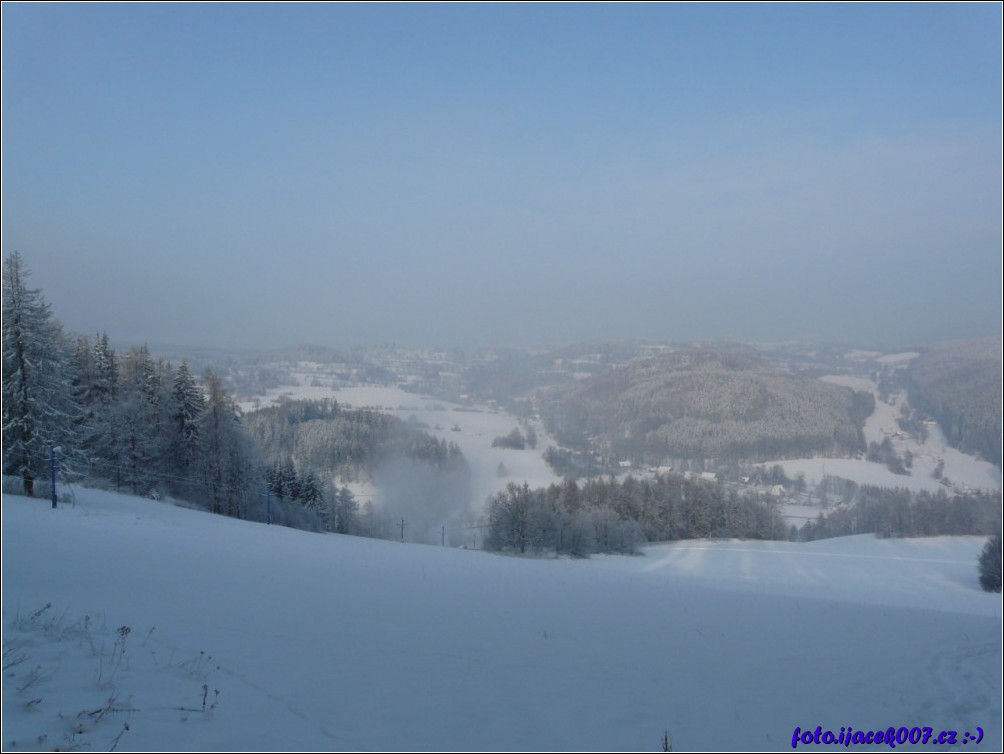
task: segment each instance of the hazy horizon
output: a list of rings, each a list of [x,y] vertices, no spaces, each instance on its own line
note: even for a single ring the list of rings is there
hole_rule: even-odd
[[[541,347],[605,340],[762,342],[796,340],[903,345],[1000,336],[1002,307],[1001,12],[1000,4],[904,5],[259,5],[3,4],[3,254],[18,249],[60,321],[74,332],[107,331],[114,341],[239,348],[370,344]]]
[[[569,349],[578,350],[589,346],[638,345],[664,346],[681,349],[707,347],[712,349],[735,347],[767,351],[795,346],[871,351],[886,354],[904,353],[972,344],[992,342],[998,346],[998,353],[1004,356],[1002,335],[978,336],[938,340],[887,341],[835,340],[808,338],[784,340],[749,340],[717,338],[708,339],[676,340],[650,338],[592,339],[547,343],[534,346],[499,343],[489,341],[467,344],[449,344],[430,342],[380,341],[333,343],[297,341],[243,345],[200,345],[188,343],[160,341],[143,338],[135,340],[116,337],[105,329],[94,332],[108,332],[111,348],[124,351],[135,346],[146,346],[154,356],[184,359],[201,354],[204,358],[222,354],[239,355],[254,355],[311,349],[329,349],[335,352],[348,352],[385,349],[448,351],[520,352],[533,355],[557,353]],[[71,334],[91,336],[95,333],[71,330]]]

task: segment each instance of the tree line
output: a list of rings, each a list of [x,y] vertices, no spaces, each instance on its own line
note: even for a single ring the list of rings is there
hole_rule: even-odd
[[[513,483],[488,499],[486,514],[486,548],[516,554],[564,554],[584,557],[592,553],[634,553],[642,543],[701,538],[726,538],[806,541],[859,534],[874,534],[881,537],[988,535],[1001,531],[1001,492],[974,492],[950,495],[944,489],[933,492],[852,485],[844,491],[848,502],[806,523],[801,529],[785,525],[778,501],[774,497],[740,492],[720,484],[669,473],[652,480],[597,478],[580,483],[568,477],[562,483],[536,489]]]
[[[3,270],[3,474],[19,478],[23,493],[33,496],[37,479],[48,479],[50,460],[58,458],[61,475],[98,481],[131,494],[154,496],[172,494],[227,516],[251,517],[250,500],[260,475],[256,466],[251,441],[240,425],[239,410],[218,376],[208,370],[197,379],[184,362],[178,367],[152,358],[146,346],[134,347],[120,354],[110,346],[107,334],[74,337],[66,335],[40,290],[28,287],[28,271],[19,252],[5,258]]]
[[[382,460],[401,455],[444,473],[466,473],[466,463],[458,448],[378,412],[345,410],[334,402],[296,402],[244,416],[220,376],[209,369],[197,377],[183,360],[179,366],[152,357],[146,345],[120,352],[111,347],[107,333],[77,337],[66,334],[39,289],[28,287],[29,272],[21,254],[15,251],[4,260],[2,279],[2,391],[3,475],[16,478],[25,495],[35,495],[37,480],[48,480],[51,458],[57,457],[61,479],[79,479],[136,495],[179,498],[219,514],[264,521],[267,505],[271,521],[310,529],[328,529],[344,533],[368,533],[364,518],[351,491],[332,485],[337,476],[371,473]]]
[[[778,505],[773,498],[744,494],[715,483],[668,474],[652,480],[602,478],[589,480],[581,484],[570,478],[561,483],[535,489],[513,483],[487,500],[488,549],[517,553],[549,553],[585,556],[591,553],[613,552],[630,553],[646,542],[715,537],[761,539],[784,539],[786,530]]]
[[[912,492],[903,488],[885,488],[863,485],[852,492],[852,503],[838,508],[807,522],[799,532],[792,532],[792,538],[798,538],[804,541],[841,536],[869,533],[884,537],[918,537],[948,535],[989,535],[1001,529],[1001,492],[975,492],[949,495],[945,490]]]

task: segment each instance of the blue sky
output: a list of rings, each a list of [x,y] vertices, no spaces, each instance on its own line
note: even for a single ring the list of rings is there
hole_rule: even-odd
[[[778,340],[809,337],[899,345],[1001,333],[1001,7],[999,3],[754,5],[682,4],[489,5],[265,4],[3,4],[3,251],[20,250],[59,318],[75,332],[107,331],[115,340],[226,346],[373,343],[542,346],[605,338]]]

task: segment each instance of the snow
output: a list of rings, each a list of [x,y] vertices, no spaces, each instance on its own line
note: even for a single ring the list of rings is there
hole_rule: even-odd
[[[886,354],[877,358],[876,361],[881,364],[888,366],[900,366],[908,363],[922,354],[914,351],[890,354]]]
[[[920,356],[920,352],[905,352],[884,354],[879,351],[858,349],[854,349],[846,353],[843,357],[851,361],[874,361],[880,364],[888,366],[901,366]]]
[[[333,398],[346,408],[379,410],[405,420],[412,417],[428,426],[423,429],[431,435],[458,444],[472,472],[472,507],[479,512],[488,497],[504,489],[509,482],[528,483],[531,488],[547,486],[562,481],[543,460],[543,451],[554,443],[539,424],[534,428],[538,435],[537,449],[518,450],[492,447],[494,438],[506,435],[520,425],[517,419],[503,411],[478,404],[460,404],[408,392],[396,386],[374,385],[340,388],[336,391],[306,385],[307,379],[301,374],[299,387],[287,386],[270,391],[261,402],[265,406],[283,396],[296,399]],[[364,500],[376,494],[371,485],[349,485],[356,496]],[[504,463],[508,473],[505,477],[498,477],[499,462]]]
[[[978,589],[975,561],[984,540],[977,537],[883,540],[862,536],[806,543],[706,541],[652,545],[643,557],[607,556],[588,559],[521,559],[474,551],[308,533],[229,519],[149,500],[78,488],[74,506],[51,510],[47,501],[4,495],[2,509],[4,666],[3,697],[3,748],[119,750],[654,750],[667,730],[676,750],[790,750],[793,729],[919,726],[986,732],[979,750],[996,751],[1001,745],[1001,599]]]
[[[338,401],[354,408],[377,408],[406,420],[412,417],[427,425],[424,429],[435,437],[458,444],[471,470],[474,508],[478,511],[488,496],[504,489],[509,482],[528,483],[531,489],[562,481],[543,460],[543,450],[554,443],[539,425],[534,429],[538,434],[538,448],[521,450],[491,447],[495,438],[506,435],[520,425],[517,419],[503,411],[476,404],[463,405],[406,392],[396,387],[342,387],[335,396]],[[509,475],[500,478],[497,473],[500,461],[505,465]]]
[[[867,361],[872,360],[881,356],[881,352],[872,350],[855,349],[848,352],[844,355],[844,358],[854,361]]]
[[[862,391],[869,391],[875,395],[875,409],[865,422],[863,429],[866,443],[880,443],[889,438],[897,454],[902,456],[908,449],[914,457],[910,475],[893,474],[885,465],[861,459],[833,458],[814,458],[779,461],[788,478],[803,474],[807,483],[816,484],[826,475],[852,480],[860,485],[906,488],[914,492],[925,491],[934,492],[947,486],[933,475],[939,462],[943,462],[943,478],[949,480],[948,491],[983,490],[1000,490],[1002,485],[1001,473],[994,465],[949,446],[939,426],[935,423],[926,424],[928,438],[922,443],[902,432],[897,422],[904,406],[908,405],[906,393],[902,391],[891,394],[887,401],[880,400],[876,383],[866,377],[846,375],[821,377],[824,381]]]

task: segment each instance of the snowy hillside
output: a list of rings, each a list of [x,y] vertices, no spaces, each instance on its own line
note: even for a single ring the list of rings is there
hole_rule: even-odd
[[[879,443],[889,438],[896,453],[901,455],[908,451],[912,454],[913,466],[907,475],[894,474],[882,464],[854,458],[811,458],[779,461],[787,476],[794,477],[802,473],[809,484],[816,484],[826,475],[848,479],[862,485],[905,488],[915,492],[924,490],[935,492],[941,489],[958,492],[970,490],[996,490],[1001,488],[1001,474],[995,465],[949,446],[940,427],[932,421],[926,425],[927,438],[922,442],[903,433],[897,423],[908,403],[906,391],[899,391],[882,401],[875,381],[864,377],[828,376],[822,380],[876,395],[875,410],[865,421],[863,429],[865,441]],[[943,479],[935,476],[935,468],[943,468]]]
[[[809,543],[689,542],[647,547],[645,557],[595,557],[589,560],[528,560],[464,550],[307,533],[219,517],[148,500],[77,489],[75,506],[52,511],[46,501],[3,497],[3,749],[14,750],[657,750],[667,730],[675,750],[791,750],[793,729],[920,727],[959,730],[959,749],[994,751],[1001,746],[1001,599],[978,589],[975,561],[983,539],[878,540],[866,536]],[[962,747],[962,735],[984,730],[983,742]]]
[[[464,406],[439,399],[407,392],[396,386],[345,387],[333,392],[330,388],[311,386],[309,374],[295,373],[301,384],[270,390],[262,400],[241,405],[244,411],[252,410],[255,405],[271,405],[282,398],[309,400],[333,398],[346,408],[373,409],[389,413],[403,420],[415,420],[434,437],[459,445],[471,470],[472,491],[471,506],[479,511],[488,497],[504,489],[508,482],[528,483],[532,488],[562,481],[545,463],[541,454],[554,441],[539,427],[540,444],[536,449],[516,450],[492,446],[492,441],[520,425],[517,419],[503,411],[473,404]],[[350,484],[349,488],[364,502],[376,495],[370,484]],[[500,462],[508,471],[504,477],[498,474]]]

